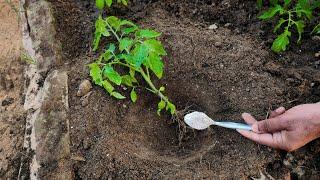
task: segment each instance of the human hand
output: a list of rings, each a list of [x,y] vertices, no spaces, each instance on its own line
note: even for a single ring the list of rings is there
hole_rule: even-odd
[[[247,113],[243,113],[242,116],[246,123],[252,125],[252,131],[236,130],[241,134],[246,137],[260,144],[266,145],[274,148],[281,149],[288,151],[292,151],[297,149],[303,146],[309,142],[315,139],[320,137],[320,102],[315,104],[307,104],[296,106],[286,111],[284,107],[281,107],[272,112],[271,113],[269,118],[261,121],[257,121],[254,117]]]

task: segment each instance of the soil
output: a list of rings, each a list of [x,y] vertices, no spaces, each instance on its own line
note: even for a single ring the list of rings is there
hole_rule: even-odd
[[[212,127],[204,131],[193,131],[189,129],[179,146],[179,128],[166,115],[156,116],[156,106],[157,98],[143,89],[138,90],[139,100],[134,104],[128,100],[118,101],[112,98],[101,88],[94,86],[87,102],[83,103],[83,98],[77,96],[78,88],[82,81],[89,78],[87,64],[95,60],[98,54],[91,52],[94,21],[98,14],[94,6],[94,1],[80,0],[51,0],[56,20],[55,24],[58,32],[57,38],[62,42],[64,64],[59,66],[69,72],[69,116],[71,136],[73,167],[76,179],[216,179],[247,179],[261,176],[261,172],[277,179],[293,178],[310,179],[320,177],[320,143],[319,139],[292,153],[288,153],[271,149],[254,143],[242,137],[235,131],[216,127]],[[255,1],[231,0],[216,1],[208,0],[189,1],[185,0],[174,1],[170,0],[159,1],[133,0],[128,7],[116,7],[108,13],[129,19],[145,27],[153,28],[163,33],[161,39],[169,55],[165,59],[165,77],[159,81],[155,81],[158,86],[165,84],[167,94],[177,106],[179,110],[197,110],[205,112],[214,119],[231,119],[241,122],[240,114],[248,111],[260,119],[265,118],[269,110],[281,106],[288,108],[303,103],[320,102],[320,74],[319,70],[320,60],[313,55],[320,50],[320,44],[317,39],[306,36],[301,46],[293,44],[287,52],[277,55],[270,51],[270,45],[274,36],[270,30],[272,22],[260,22],[256,17],[259,12],[255,6]],[[15,147],[5,151],[14,154],[3,157],[11,160],[6,161],[5,177],[16,177],[17,170],[16,161],[21,143],[13,143]],[[23,118],[16,122],[7,123],[7,117],[0,122],[13,129],[19,142],[23,140],[23,128],[17,126],[24,121]],[[215,31],[207,28],[213,23],[219,27]],[[0,127],[0,135],[7,138],[5,130]],[[14,142],[9,138],[6,144]],[[10,71],[3,70],[0,75]],[[14,88],[20,88],[14,83]],[[20,102],[14,98],[14,103]]]
[[[17,14],[8,4],[1,0],[0,5],[0,43],[1,41],[0,48],[0,179],[17,179],[21,157],[25,155],[21,154],[24,135],[25,118],[25,114],[23,110],[23,62],[20,58],[21,38],[20,28],[18,22],[18,18]],[[12,1],[13,5],[17,6],[19,1],[17,0]]]
[[[89,79],[86,64],[92,62],[97,55],[90,51],[94,21],[98,14],[92,2],[71,0],[62,2],[52,1],[55,11],[57,29],[64,51],[65,69],[69,70],[70,84],[70,116],[71,140],[74,163],[74,171],[76,179],[164,179],[216,179],[245,178],[258,177],[263,172],[277,179],[292,177],[309,179],[318,177],[320,165],[319,140],[310,143],[303,148],[293,153],[287,153],[270,149],[247,140],[234,131],[213,127],[201,132],[189,130],[179,146],[177,125],[164,115],[160,117],[156,114],[156,97],[142,89],[139,90],[139,99],[135,105],[128,100],[117,101],[107,95],[103,89],[95,86],[86,103],[82,102],[81,98],[76,95],[80,83],[85,79]],[[320,87],[319,60],[313,56],[320,47],[320,42],[307,36],[301,46],[293,45],[287,52],[277,55],[270,51],[270,44],[275,36],[270,33],[269,23],[257,21],[257,11],[254,1],[212,1],[208,0],[192,1],[131,1],[128,8],[116,7],[108,13],[127,18],[145,27],[151,27],[163,33],[161,39],[169,54],[164,60],[166,65],[165,78],[157,82],[158,86],[165,83],[168,96],[177,104],[178,109],[198,110],[205,112],[215,119],[233,119],[240,121],[240,113],[249,111],[260,119],[264,119],[268,111],[281,105],[288,108],[301,103],[320,102]],[[207,29],[210,24],[216,24],[219,28],[215,30]]]

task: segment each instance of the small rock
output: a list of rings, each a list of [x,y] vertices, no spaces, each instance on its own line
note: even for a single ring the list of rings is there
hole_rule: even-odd
[[[209,26],[209,30],[214,30],[218,29],[218,26],[215,24],[213,24]]]
[[[92,86],[89,80],[84,80],[79,86],[78,93],[77,91],[77,96],[83,96],[90,92],[90,91],[92,87]]]
[[[312,40],[316,41],[320,41],[320,36],[314,36],[313,35]]]
[[[232,24],[231,23],[227,23],[223,26],[226,27],[230,27]]]
[[[312,87],[316,86],[315,85],[315,83],[313,82],[309,85]]]
[[[320,51],[317,53],[315,53],[315,57],[318,58],[320,57]]]
[[[250,88],[248,86],[246,89],[247,92],[250,92]]]
[[[220,42],[215,42],[214,46],[215,45],[217,47],[221,47],[222,45],[222,43]]]
[[[2,106],[7,106],[13,103],[14,102],[14,98],[7,98],[2,101]]]

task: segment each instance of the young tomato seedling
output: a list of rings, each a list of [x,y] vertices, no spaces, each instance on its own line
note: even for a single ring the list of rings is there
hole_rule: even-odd
[[[284,0],[282,3],[277,0],[270,0],[271,7],[258,18],[264,20],[268,20],[279,14],[280,19],[274,29],[274,33],[275,33],[282,28],[282,33],[277,36],[273,43],[271,48],[273,51],[278,53],[286,50],[290,42],[290,39],[292,34],[292,30],[295,28],[298,33],[298,38],[297,43],[300,43],[302,35],[307,22],[312,20],[314,18],[313,14],[315,9],[319,7],[319,0],[314,1],[302,0],[294,1],[288,0]],[[262,0],[258,0],[258,6],[262,6]],[[314,29],[314,32],[319,32],[319,27]]]
[[[112,96],[118,99],[125,99],[126,97],[115,90],[114,86],[125,86],[131,90],[130,97],[133,102],[136,102],[138,96],[137,95],[136,88],[140,87],[140,84],[137,79],[137,75],[141,75],[141,76],[148,86],[146,89],[155,94],[160,98],[160,102],[158,104],[158,115],[164,109],[168,110],[173,116],[176,112],[176,106],[170,101],[168,97],[164,95],[165,87],[156,88],[151,79],[153,73],[157,78],[161,79],[163,75],[164,64],[161,58],[167,54],[161,42],[157,38],[162,34],[150,29],[143,29],[128,20],[121,20],[114,16],[110,16],[104,19],[100,15],[96,22],[95,27],[94,50],[97,50],[101,37],[112,37],[116,39],[116,43],[109,43],[104,51],[95,62],[89,65],[90,69],[90,74],[95,84],[101,86]],[[121,73],[117,70],[122,70]]]

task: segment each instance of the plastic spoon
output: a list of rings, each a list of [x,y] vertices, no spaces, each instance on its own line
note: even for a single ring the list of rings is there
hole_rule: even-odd
[[[184,116],[184,120],[186,124],[190,126],[190,127],[198,130],[202,130],[207,128],[212,125],[215,125],[231,129],[239,129],[251,131],[251,126],[246,124],[230,122],[221,122],[215,121],[213,120],[204,113],[195,111]]]

